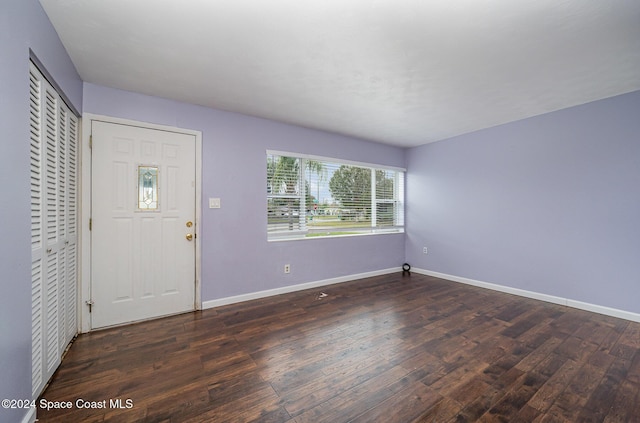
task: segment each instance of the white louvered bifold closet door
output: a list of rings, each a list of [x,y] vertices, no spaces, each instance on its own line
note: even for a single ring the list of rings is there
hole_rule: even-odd
[[[77,252],[77,147],[78,125],[77,118],[34,65],[30,63],[30,148],[31,204],[32,272],[32,395],[37,397],[60,363],[62,353],[77,332],[76,298],[77,286],[76,266]]]

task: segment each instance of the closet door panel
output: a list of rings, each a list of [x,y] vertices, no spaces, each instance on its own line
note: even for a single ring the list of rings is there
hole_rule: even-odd
[[[58,218],[59,181],[58,177],[59,167],[59,148],[60,144],[59,137],[58,98],[57,94],[49,84],[43,84],[45,97],[44,112],[44,148],[45,215],[45,238],[46,272],[44,296],[45,334],[45,359],[46,363],[44,379],[48,380],[55,370],[60,362],[59,347],[59,288],[60,228]]]
[[[32,257],[32,393],[34,397],[38,395],[44,384],[44,318],[43,279],[44,223],[44,207],[42,159],[42,135],[43,131],[42,124],[42,84],[40,75],[31,64],[30,73],[30,99],[29,104],[30,116],[30,185],[31,207],[31,235]]]
[[[64,103],[60,102],[58,109],[58,167],[57,172],[58,194],[58,232],[59,236],[58,251],[58,351],[60,356],[66,347],[67,293],[67,280],[68,254],[67,249],[68,243],[67,239],[68,201],[68,182],[67,178],[68,168],[68,118],[69,114]]]
[[[78,168],[77,164],[78,144],[78,120],[75,115],[69,113],[68,118],[67,173],[66,177],[67,183],[67,216],[66,239],[65,243],[66,247],[66,295],[65,322],[66,324],[64,333],[65,347],[74,338],[77,333],[78,328],[77,313],[77,304],[78,300],[77,293],[77,262],[78,258],[77,249],[77,174]]]

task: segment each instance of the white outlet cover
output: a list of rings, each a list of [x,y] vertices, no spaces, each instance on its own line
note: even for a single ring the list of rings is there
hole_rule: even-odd
[[[221,208],[221,203],[220,198],[209,198],[209,208],[213,209],[216,208]]]

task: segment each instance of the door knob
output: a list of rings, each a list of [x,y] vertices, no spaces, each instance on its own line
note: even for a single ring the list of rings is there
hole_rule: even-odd
[[[186,222],[186,227],[190,227],[188,228],[192,227],[193,223],[191,221],[187,221],[189,222]]]
[[[189,241],[192,241],[193,237],[193,234],[190,233],[186,235],[186,239]]]

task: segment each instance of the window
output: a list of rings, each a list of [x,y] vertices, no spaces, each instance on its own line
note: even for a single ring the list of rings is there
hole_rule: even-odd
[[[158,210],[158,166],[138,166],[138,210],[153,211]]]
[[[281,240],[320,237],[403,232],[404,224],[404,169],[378,166],[296,154],[267,151],[267,230],[268,240]]]

